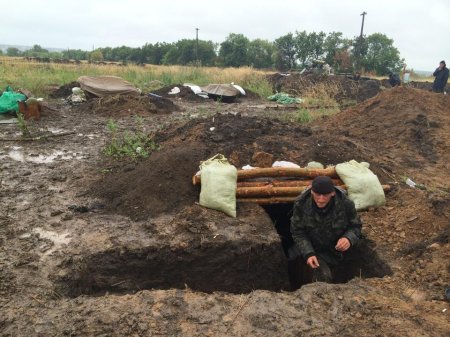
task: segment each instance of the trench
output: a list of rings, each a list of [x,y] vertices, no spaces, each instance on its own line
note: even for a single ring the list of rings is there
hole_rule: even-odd
[[[375,243],[363,237],[358,244],[349,251],[345,264],[333,270],[333,283],[346,283],[354,278],[379,278],[393,274],[392,270],[387,262],[380,257],[375,249]],[[290,229],[290,219],[292,215],[293,204],[275,204],[262,206],[271,219],[279,235],[284,254],[287,261],[287,272],[291,290],[295,290],[307,283],[305,278],[301,271],[304,261],[300,258],[290,261],[287,260],[288,250],[294,243]]]
[[[77,297],[81,295],[100,296],[107,294],[129,294],[144,290],[189,289],[206,293],[223,292],[238,294],[245,294],[255,290],[281,291],[296,290],[306,283],[301,274],[301,266],[305,262],[299,258],[291,261],[287,259],[287,251],[294,243],[290,230],[290,218],[292,214],[292,203],[262,206],[271,219],[280,239],[265,240],[258,237],[246,236],[236,240],[225,240],[215,239],[205,244],[195,245],[176,249],[166,242],[161,242],[149,247],[118,245],[110,248],[71,257],[62,267],[61,272],[51,277],[57,293],[69,297]],[[345,283],[356,277],[366,278],[381,277],[392,274],[391,267],[377,254],[374,243],[362,238],[359,245],[354,247],[351,257],[345,267],[333,270],[334,283]]]
[[[70,297],[76,297],[81,295],[102,296],[107,293],[120,294],[134,293],[141,290],[160,289],[190,289],[207,293],[220,291],[238,294],[248,293],[256,289],[274,291],[289,290],[289,284],[285,271],[286,265],[279,244],[275,241],[269,245],[252,245],[247,241],[241,242],[222,242],[217,245],[204,248],[191,248],[174,250],[167,246],[159,247],[145,247],[137,249],[130,249],[123,247],[119,247],[74,259],[65,269],[65,273],[54,278],[55,289],[58,293]]]

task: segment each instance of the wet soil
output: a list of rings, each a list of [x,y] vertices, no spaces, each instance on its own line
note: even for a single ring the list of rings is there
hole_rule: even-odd
[[[450,97],[412,88],[388,89],[352,108],[306,125],[287,123],[283,117],[292,111],[260,109],[261,99],[222,105],[215,101],[195,102],[172,99],[180,108],[169,113],[143,113],[144,128],[161,146],[161,150],[142,160],[114,160],[103,155],[102,149],[110,136],[105,127],[112,114],[93,113],[50,100],[44,117],[31,126],[70,134],[39,141],[1,141],[0,238],[0,336],[241,336],[449,336],[449,306],[443,293],[449,286],[450,266],[449,219],[450,215],[449,152]],[[259,150],[273,154],[275,160],[290,160],[302,165],[312,160],[333,164],[352,159],[368,161],[382,182],[393,185],[385,206],[361,213],[364,234],[371,243],[370,248],[383,263],[343,284],[313,283],[290,293],[287,264],[279,236],[269,214],[260,206],[238,204],[238,217],[234,218],[196,205],[199,191],[190,183],[200,161],[220,152],[238,166],[248,164]],[[122,109],[120,113],[114,113],[122,130],[135,128],[135,112]],[[21,137],[16,125],[2,125],[2,137],[12,139]],[[411,188],[403,182],[407,176],[422,188]],[[383,277],[378,272],[387,265],[393,273]]]
[[[267,79],[272,85],[274,92],[285,92],[297,97],[310,96],[318,92],[326,95],[336,100],[342,104],[349,100],[353,100],[359,102],[366,100],[375,96],[381,91],[381,82],[375,79],[363,78],[355,80],[350,77],[341,75],[330,75],[306,74],[293,73],[288,75],[276,73],[268,76]]]

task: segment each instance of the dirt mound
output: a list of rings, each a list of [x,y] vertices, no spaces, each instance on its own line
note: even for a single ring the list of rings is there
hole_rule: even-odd
[[[74,81],[59,87],[59,88],[49,93],[49,97],[52,98],[65,98],[72,94],[72,88],[77,87],[79,87],[79,83],[75,81]]]
[[[360,102],[375,96],[380,90],[380,81],[371,79],[361,78],[358,82],[345,76],[332,76],[313,74],[289,74],[289,75],[275,74],[270,75],[267,79],[273,86],[274,91],[285,92],[300,97],[320,92],[321,95],[326,94],[339,102],[350,99]]]
[[[240,115],[226,114],[224,115],[218,114],[205,120],[193,120],[181,126],[176,126],[165,130],[157,135],[157,141],[165,145],[176,147],[181,144],[200,143],[210,150],[211,155],[219,152],[225,154],[235,166],[241,166],[250,163],[254,153],[260,151],[267,152],[273,154],[275,158],[286,160],[291,157],[292,150],[300,150],[300,146],[295,141],[292,145],[290,138],[294,137],[298,138],[305,137],[309,137],[312,133],[310,129],[302,126],[281,121],[254,117],[245,117]]]
[[[153,153],[151,157],[141,163],[131,170],[128,166],[124,169],[120,169],[108,176],[99,184],[94,185],[94,193],[108,200],[108,208],[113,211],[116,209],[118,213],[127,215],[134,219],[139,219],[179,210],[181,206],[192,204],[196,201],[198,192],[192,185],[191,179],[200,161],[208,157],[205,146],[199,144],[191,143],[177,148],[167,149]]]
[[[82,113],[91,113],[104,116],[119,117],[133,115],[137,115],[144,116],[159,113],[168,113],[179,110],[179,107],[170,100],[165,98],[159,98],[143,95],[139,96],[122,94],[123,95],[106,96],[108,97],[90,99],[85,103],[75,106],[73,110]]]
[[[191,184],[191,177],[196,171],[200,161],[222,152],[237,167],[251,163],[254,152],[263,151],[273,154],[275,160],[289,160],[304,165],[313,159],[327,164],[335,164],[352,159],[371,162],[373,171],[384,181],[392,181],[392,174],[404,174],[419,167],[432,169],[438,160],[449,161],[445,146],[449,142],[450,106],[448,97],[414,89],[397,88],[384,92],[372,99],[327,120],[318,121],[309,128],[275,120],[229,115],[217,115],[204,120],[193,120],[185,124],[172,127],[158,134],[155,138],[163,149],[137,165],[133,171],[118,170],[105,179],[95,191],[97,195],[108,199],[112,209],[131,216],[152,216],[177,209],[197,201],[198,191]]]
[[[397,87],[383,92],[371,99],[328,119],[325,123],[316,123],[321,127],[331,131],[332,139],[325,135],[323,138],[328,146],[332,146],[337,142],[344,144],[348,147],[353,147],[355,152],[361,153],[370,162],[378,164],[389,170],[404,174],[406,169],[416,169],[413,174],[420,175],[417,169],[430,168],[437,164],[444,165],[450,159],[448,149],[450,130],[450,98],[445,95],[436,94],[422,90],[402,87]],[[425,178],[426,174],[420,178]]]
[[[173,85],[167,86],[152,92],[153,93],[161,96],[167,98],[172,98],[195,102],[200,102],[205,101],[205,98],[201,97],[197,95],[188,87],[184,86],[181,84],[177,84]],[[177,86],[180,90],[181,91],[177,94],[169,94],[170,91]]]
[[[206,99],[197,95],[188,87],[184,86],[181,84],[177,84],[173,85],[167,86],[152,92],[153,93],[161,96],[166,98],[170,98],[179,99],[184,101],[199,102],[203,102],[208,99]],[[244,88],[246,95],[244,96],[240,96],[239,99],[258,99],[261,97],[252,91]],[[170,91],[177,86],[181,91],[177,94],[169,94]],[[235,102],[237,101],[233,100]]]
[[[288,145],[291,137],[308,137],[311,133],[310,129],[290,125],[286,123],[262,119],[230,115],[218,115],[205,120],[193,120],[183,125],[179,125],[166,130],[155,137],[156,141],[162,145],[162,150],[153,154],[130,171],[128,167],[124,170],[120,168],[99,184],[95,184],[95,194],[108,200],[111,209],[135,218],[150,216],[155,216],[161,213],[175,211],[184,206],[194,203],[198,198],[198,190],[192,186],[191,179],[196,172],[200,162],[218,153],[224,153],[233,164],[239,167],[250,162],[254,152],[263,151],[272,153],[279,160],[301,160],[297,154],[301,147],[301,144]]]

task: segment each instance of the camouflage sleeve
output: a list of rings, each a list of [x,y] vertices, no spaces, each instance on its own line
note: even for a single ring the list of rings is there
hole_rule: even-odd
[[[291,218],[291,233],[294,241],[302,256],[306,261],[310,256],[314,256],[315,252],[313,248],[310,240],[306,232],[306,229],[302,220],[302,216],[300,206],[295,202],[293,210],[293,215]]]
[[[345,206],[346,212],[349,222],[347,229],[343,236],[347,238],[350,242],[352,246],[357,243],[361,236],[362,223],[359,216],[357,213],[353,200],[347,199],[345,202]]]

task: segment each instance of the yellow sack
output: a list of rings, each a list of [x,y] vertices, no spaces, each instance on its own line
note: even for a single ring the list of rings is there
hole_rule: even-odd
[[[385,195],[382,186],[379,181],[377,176],[368,168],[369,164],[364,162],[359,163],[354,160],[336,165],[336,171],[340,179],[344,182],[347,187],[349,197],[355,204],[356,210],[363,210],[369,207],[377,207],[385,204]]]
[[[205,207],[221,211],[232,217],[236,217],[236,199],[237,177],[237,169],[232,165],[228,161],[222,154],[218,154],[213,157],[201,163],[200,167],[201,173],[201,181],[200,204]]]

